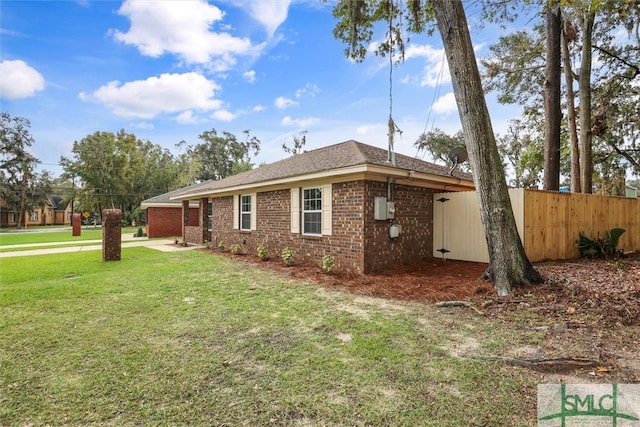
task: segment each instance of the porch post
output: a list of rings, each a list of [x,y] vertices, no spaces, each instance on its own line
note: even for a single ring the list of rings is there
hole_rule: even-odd
[[[208,233],[208,198],[204,197],[200,199],[199,208],[199,225],[201,230],[202,240],[201,244],[205,241],[210,241],[211,238]]]
[[[182,203],[182,241],[186,243],[187,241],[187,236],[186,229],[189,223],[189,200],[183,200]]]

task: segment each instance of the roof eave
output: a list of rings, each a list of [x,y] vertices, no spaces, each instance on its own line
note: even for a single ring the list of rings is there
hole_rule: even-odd
[[[185,193],[169,198],[173,200],[192,200],[215,195],[236,193],[248,190],[254,191],[259,188],[276,186],[307,181],[324,180],[360,174],[371,174],[394,178],[400,178],[405,180],[433,184],[433,188],[456,190],[474,190],[473,182],[452,176],[446,176],[423,172],[417,172],[390,165],[360,164],[351,166],[313,173],[282,178],[213,189],[205,189],[191,193]]]

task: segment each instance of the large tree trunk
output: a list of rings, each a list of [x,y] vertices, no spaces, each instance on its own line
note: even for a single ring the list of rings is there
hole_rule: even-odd
[[[564,70],[566,89],[567,116],[570,144],[570,159],[571,163],[570,182],[571,180],[570,188],[572,193],[580,193],[582,190],[581,184],[579,142],[577,130],[575,104],[575,95],[573,87],[574,77],[569,50],[569,43],[567,31],[569,28],[569,21],[565,21],[563,26],[562,41],[562,51],[564,66]]]
[[[592,127],[591,86],[592,56],[592,35],[594,23],[594,12],[590,9],[582,11],[582,23],[581,27],[583,36],[582,53],[581,64],[579,74],[580,112],[580,156],[581,188],[583,193],[592,193],[593,171],[592,148]]]
[[[562,22],[559,4],[550,3],[546,11],[545,23],[547,52],[546,57],[544,90],[545,124],[544,167],[543,186],[545,190],[559,191],[560,163],[560,156],[561,102],[560,98],[561,92],[561,28]]]
[[[454,92],[462,124],[466,144],[473,173],[485,233],[489,250],[490,270],[496,291],[499,296],[511,295],[513,285],[541,282],[540,275],[534,270],[526,255],[518,234],[507,188],[504,170],[498,151],[485,99],[475,56],[462,3],[458,0],[432,0],[438,27],[442,38],[451,74]]]

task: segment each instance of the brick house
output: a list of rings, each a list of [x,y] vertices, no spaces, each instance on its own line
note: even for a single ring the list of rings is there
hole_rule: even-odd
[[[191,187],[187,187],[166,193],[144,200],[141,204],[141,209],[146,209],[146,233],[149,238],[172,237],[178,237],[182,236],[182,220],[183,216],[182,209],[182,203],[179,201],[171,200],[171,197],[190,188]],[[188,219],[189,218],[188,226],[198,226],[199,210],[199,203],[195,201],[190,203]]]
[[[324,255],[334,256],[336,268],[365,274],[383,270],[395,264],[422,260],[433,256],[433,193],[447,191],[466,191],[474,189],[471,175],[457,171],[452,175],[449,168],[399,154],[390,155],[386,150],[351,140],[345,142],[296,155],[222,180],[204,182],[176,192],[169,199],[182,202],[182,236],[185,242],[200,244],[207,240],[215,246],[223,240],[228,248],[238,243],[247,254],[255,255],[258,245],[265,244],[269,257],[279,257],[283,247],[295,249],[295,260],[320,264]],[[198,202],[197,222],[194,226],[191,207],[192,202]]]

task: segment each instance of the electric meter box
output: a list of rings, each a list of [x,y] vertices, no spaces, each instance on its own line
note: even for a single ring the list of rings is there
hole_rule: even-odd
[[[380,220],[395,219],[395,202],[388,202],[386,197],[374,197],[374,220]]]

